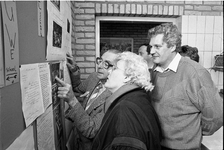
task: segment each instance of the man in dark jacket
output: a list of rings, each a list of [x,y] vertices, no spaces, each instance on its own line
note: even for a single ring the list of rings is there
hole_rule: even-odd
[[[104,105],[106,98],[110,96],[111,92],[107,90],[104,86],[106,80],[108,75],[108,70],[113,66],[113,62],[120,52],[117,50],[109,50],[103,54],[101,58],[97,58],[96,61],[98,68],[97,72],[92,72],[86,80],[82,81],[80,79],[80,73],[79,68],[73,60],[69,54],[68,57],[68,62],[67,66],[70,71],[70,75],[72,84],[72,86],[64,82],[57,78],[58,82],[61,83],[61,87],[58,88],[59,97],[63,98],[68,104],[70,108],[66,112],[66,118],[70,120],[74,123],[75,140],[75,150],[88,150],[91,148],[92,140],[97,132],[100,126],[102,119],[104,115]],[[77,100],[76,96],[74,94],[74,92],[81,94],[82,99]]]

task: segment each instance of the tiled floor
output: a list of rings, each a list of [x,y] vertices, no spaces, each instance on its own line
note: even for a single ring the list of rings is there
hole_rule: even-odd
[[[204,136],[203,139],[202,143],[208,148],[210,149],[208,150],[223,150],[223,127],[222,127],[212,135],[210,136]]]

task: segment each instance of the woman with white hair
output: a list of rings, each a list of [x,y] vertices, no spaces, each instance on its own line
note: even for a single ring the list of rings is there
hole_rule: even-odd
[[[100,128],[98,132],[93,141],[92,150],[160,150],[161,133],[159,121],[156,112],[151,104],[150,99],[146,91],[150,91],[154,88],[150,81],[150,74],[148,70],[147,62],[140,56],[131,52],[124,52],[119,55],[119,57],[115,60],[115,64],[109,72],[108,78],[104,86],[113,93],[106,101],[105,108],[106,113],[104,117]]]

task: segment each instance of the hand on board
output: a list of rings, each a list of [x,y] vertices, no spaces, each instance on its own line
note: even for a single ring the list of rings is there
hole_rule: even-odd
[[[77,65],[73,57],[70,53],[66,53],[67,64],[66,62],[66,64],[69,70],[69,71],[73,72],[77,70]]]
[[[58,89],[58,96],[59,98],[63,98],[69,105],[73,106],[74,102],[75,104],[77,100],[72,89],[71,85],[67,83],[66,83],[57,77],[55,77],[56,81],[57,81],[59,86]]]
[[[79,96],[81,97],[88,97],[89,95],[89,91],[87,91],[83,94]]]

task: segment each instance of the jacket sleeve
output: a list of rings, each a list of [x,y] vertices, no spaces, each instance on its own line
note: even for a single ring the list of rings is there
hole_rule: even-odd
[[[211,135],[215,132],[222,126],[223,126],[223,101],[220,95],[219,94],[218,90],[215,86],[212,80],[210,73],[205,69],[198,70],[198,74],[194,74],[196,75],[194,76],[189,84],[190,88],[187,89],[190,91],[187,91],[191,100],[195,105],[201,112],[202,117],[201,115],[202,133],[204,135]]]
[[[89,84],[91,84],[91,82],[98,82],[99,80],[97,76],[97,74],[98,73],[94,72],[90,74],[87,79],[86,79],[82,81],[79,79],[81,78],[77,79],[79,78],[75,78],[80,81],[76,81],[80,83],[75,85],[79,85],[77,86],[73,86],[72,84],[73,91],[77,93],[82,94],[86,92],[87,92],[87,87],[88,89]]]
[[[72,69],[68,69],[69,71],[70,76],[71,80],[71,83],[74,91],[74,88],[78,87],[81,83],[80,74],[80,68],[76,65],[74,65]]]
[[[104,113],[103,109],[98,109],[98,112],[96,112],[97,114],[93,117],[89,116],[79,102],[72,108],[70,107],[65,113],[65,117],[74,123],[75,127],[82,133],[82,135],[88,138],[94,138],[101,124],[104,114]],[[102,106],[103,108],[103,105]]]

